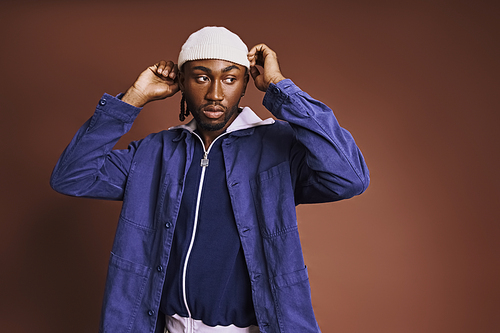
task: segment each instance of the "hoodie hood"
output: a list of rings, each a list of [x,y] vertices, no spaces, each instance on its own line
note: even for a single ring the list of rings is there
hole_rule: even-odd
[[[258,116],[248,107],[244,107],[235,119],[226,130],[226,133],[230,133],[236,131],[250,128],[260,126],[273,124],[276,121],[272,118],[268,118],[263,120]],[[172,127],[167,130],[184,129],[191,133],[195,131],[197,127],[196,119],[192,119],[189,123]]]

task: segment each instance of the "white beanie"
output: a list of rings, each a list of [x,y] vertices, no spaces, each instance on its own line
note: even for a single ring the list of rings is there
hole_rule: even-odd
[[[248,49],[245,43],[235,34],[223,27],[214,27],[205,27],[191,34],[182,47],[178,59],[178,67],[180,68],[184,63],[188,61],[210,59],[216,59],[229,61],[247,67],[249,70],[250,64],[247,57]]]

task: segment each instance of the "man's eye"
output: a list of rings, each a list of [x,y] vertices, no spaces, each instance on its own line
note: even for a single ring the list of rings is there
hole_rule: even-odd
[[[197,81],[202,82],[208,82],[209,80],[210,79],[206,76],[201,76],[197,78]]]
[[[232,83],[237,79],[235,78],[226,78],[224,81],[227,83]]]

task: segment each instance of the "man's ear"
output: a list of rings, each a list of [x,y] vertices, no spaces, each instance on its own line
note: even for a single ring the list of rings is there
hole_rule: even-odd
[[[243,91],[241,96],[243,97],[245,94],[247,86],[249,79],[249,74],[247,69],[244,79],[244,82]]]
[[[177,74],[178,76],[178,80],[179,88],[182,93],[184,93],[184,84],[185,76],[183,71],[181,70],[179,70]]]

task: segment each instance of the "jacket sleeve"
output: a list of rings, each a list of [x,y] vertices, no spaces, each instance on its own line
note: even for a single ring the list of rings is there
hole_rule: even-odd
[[[276,84],[271,84],[264,98],[263,105],[278,118],[289,123],[293,130],[296,142],[292,147],[290,154],[292,179],[294,180],[295,204],[308,203],[317,203],[345,199],[362,193],[367,187],[369,183],[369,172],[362,155],[353,138],[349,132],[341,127],[335,117],[332,110],[322,103],[312,98],[295,85],[291,80],[285,79]]]
[[[53,189],[62,194],[105,199],[119,200],[123,198],[124,187],[133,156],[140,142],[131,143],[126,150],[111,150],[121,136],[128,132],[141,109],[130,105],[111,95],[105,94],[100,100],[93,115],[78,131],[59,159],[52,173],[50,184]]]

